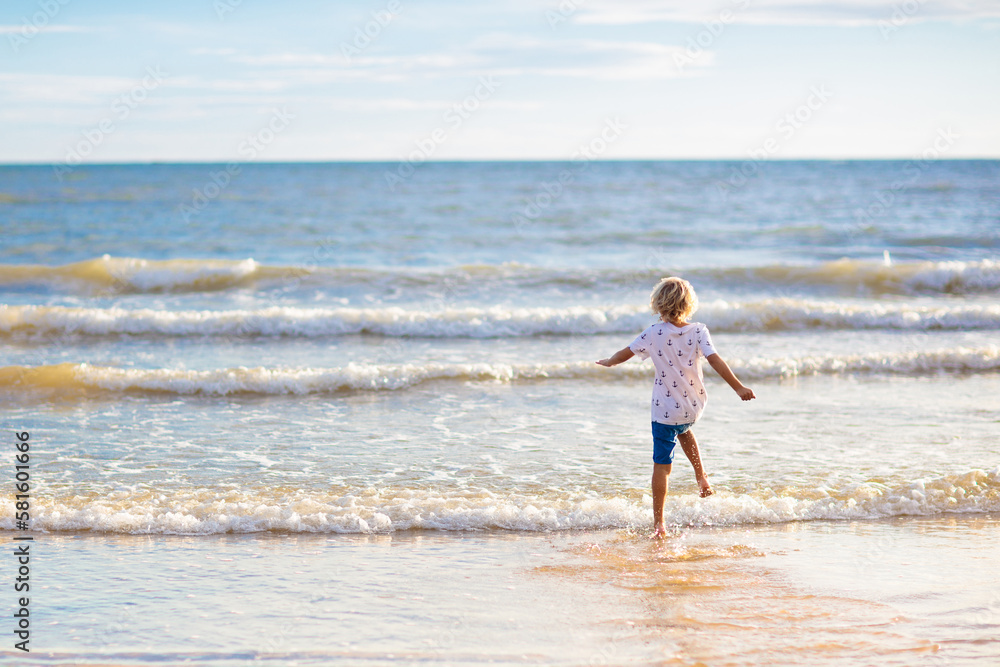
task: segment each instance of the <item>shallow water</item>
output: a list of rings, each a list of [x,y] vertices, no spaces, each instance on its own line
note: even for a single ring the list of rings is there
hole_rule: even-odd
[[[95,664],[297,662],[582,664],[963,664],[997,659],[996,517],[1000,511],[1000,224],[1000,162],[959,161],[924,164],[890,209],[874,215],[865,207],[909,167],[905,162],[769,163],[741,189],[719,191],[735,163],[427,164],[396,192],[385,190],[381,165],[250,165],[218,198],[193,214],[182,207],[215,167],[207,165],[81,167],[62,183],[46,167],[0,167],[0,399],[5,429],[32,433],[32,511],[38,580],[32,657],[38,663]],[[644,540],[650,523],[649,365],[633,361],[610,370],[593,363],[628,344],[649,323],[648,292],[660,276],[678,272],[694,282],[717,349],[759,398],[745,405],[708,370],[709,407],[695,429],[716,495],[701,500],[688,463],[678,455],[665,508],[675,536],[660,545]],[[540,208],[537,194],[564,169],[576,170],[561,195]],[[14,532],[13,490],[5,484],[0,530]]]
[[[991,580],[999,553],[996,517],[990,514],[874,521],[796,522],[772,526],[682,529],[660,544],[629,531],[442,533],[424,532],[374,536],[340,535],[236,535],[204,537],[52,534],[42,540],[37,640],[46,650],[19,664],[46,664],[72,658],[84,664],[143,664],[189,660],[225,665],[259,662],[408,664],[431,661],[452,664],[799,664],[834,665],[879,661],[888,665],[976,665],[996,655],[1000,622],[1000,596],[982,585]],[[83,578],[92,583],[83,589],[70,584]]]

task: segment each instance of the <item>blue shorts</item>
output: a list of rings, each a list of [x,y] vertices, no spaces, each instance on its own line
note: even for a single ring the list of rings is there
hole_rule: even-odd
[[[656,422],[652,422],[653,448],[653,462],[659,464],[672,464],[674,455],[674,449],[678,444],[678,436],[688,431],[693,424],[669,425]]]

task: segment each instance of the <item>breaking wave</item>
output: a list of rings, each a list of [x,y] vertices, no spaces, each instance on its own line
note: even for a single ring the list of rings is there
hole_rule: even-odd
[[[49,337],[67,335],[94,336],[284,336],[315,337],[351,334],[440,338],[455,337],[495,338],[546,335],[615,334],[641,331],[654,320],[646,306],[495,307],[459,307],[425,310],[390,307],[357,308],[351,307],[325,308],[276,307],[248,310],[199,310],[181,311],[111,308],[86,308],[51,306],[0,306],[0,334]],[[877,329],[920,331],[945,330],[1000,330],[1000,305],[917,306],[908,304],[846,303],[777,299],[743,303],[719,301],[703,304],[696,317],[716,331],[751,331]]]
[[[186,489],[165,491],[131,486],[101,493],[38,494],[32,501],[33,528],[37,530],[149,534],[200,534],[274,532],[303,533],[384,533],[409,530],[480,531],[484,530],[545,531],[647,527],[650,498],[639,501],[591,492],[496,493],[484,490],[449,491],[432,489],[364,488],[329,490],[261,489]],[[992,512],[1000,510],[1000,468],[888,484],[872,481],[832,487],[727,490],[720,487],[716,495],[704,500],[692,495],[669,495],[664,513],[668,523],[681,526],[732,526],[816,520],[858,520],[890,517]],[[13,496],[7,495],[0,511],[0,529],[14,529]]]
[[[59,266],[0,264],[0,285],[53,284],[85,292],[114,293],[138,293],[214,291],[245,287],[303,285],[333,287],[356,285],[453,287],[483,281],[526,287],[570,285],[584,287],[652,284],[662,275],[676,273],[668,267],[647,267],[629,271],[613,269],[550,269],[513,263],[494,265],[467,265],[449,269],[328,267],[305,264],[297,266],[263,265],[252,259],[234,260],[179,259],[155,260],[107,256]],[[710,283],[767,285],[777,288],[824,287],[864,294],[967,294],[1000,292],[1000,262],[988,259],[977,261],[926,261],[887,263],[863,260],[842,259],[815,265],[784,265],[686,270],[682,275]]]
[[[591,360],[565,363],[435,363],[391,364],[352,363],[338,368],[297,368],[240,367],[211,370],[143,369],[66,363],[40,366],[9,366],[0,368],[0,392],[23,394],[40,393],[67,397],[125,393],[223,396],[236,394],[295,395],[402,390],[433,381],[448,382],[491,381],[508,382],[585,379],[589,381],[610,381],[627,378],[648,379],[651,367],[648,362],[626,364],[610,369],[599,366]],[[728,363],[740,377],[750,380],[768,380],[810,375],[856,374],[921,376],[943,373],[987,372],[1000,370],[1000,347],[962,348],[880,354],[734,359]]]

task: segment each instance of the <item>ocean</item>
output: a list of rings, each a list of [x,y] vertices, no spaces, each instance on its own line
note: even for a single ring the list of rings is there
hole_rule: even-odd
[[[8,446],[0,527],[9,546],[30,543],[30,654],[17,649],[16,557],[4,560],[5,664],[359,664],[1000,665],[1000,160],[911,161],[463,162],[418,164],[402,179],[394,163],[0,166],[0,399]],[[676,459],[665,509],[669,538],[651,541],[650,363],[633,360],[609,370],[597,365],[653,322],[648,293],[667,274],[692,281],[717,350],[758,399],[745,404],[706,366],[709,406],[694,428],[715,495],[703,499],[684,456]],[[17,433],[30,443],[28,524],[17,516]]]

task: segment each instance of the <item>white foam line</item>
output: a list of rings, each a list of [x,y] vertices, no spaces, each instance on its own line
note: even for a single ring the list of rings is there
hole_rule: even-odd
[[[398,307],[364,308],[313,308],[279,307],[251,310],[195,311],[168,311],[147,309],[50,307],[44,306],[0,306],[0,331],[7,334],[108,336],[113,335],[210,336],[294,336],[315,337],[365,333],[388,336],[431,337],[518,337],[544,335],[586,335],[627,333],[640,331],[656,320],[645,305],[605,307],[573,306],[560,308],[460,307],[431,310],[406,309]],[[878,329],[923,331],[928,330],[1000,330],[1000,305],[917,306],[902,304],[850,304],[782,299],[745,303],[715,301],[704,304],[696,316],[714,331],[744,331]]]
[[[250,280],[277,282],[290,278],[307,281],[311,285],[376,284],[385,285],[402,283],[425,286],[449,282],[470,283],[484,280],[509,284],[527,281],[532,285],[571,285],[586,286],[634,284],[638,281],[654,281],[661,275],[674,273],[667,267],[632,271],[616,269],[551,269],[512,263],[496,265],[474,265],[435,270],[411,268],[391,269],[378,268],[266,266],[252,260],[210,260],[188,259],[156,260],[105,256],[74,264],[54,267],[32,266],[29,271],[18,265],[0,265],[0,279],[15,282],[36,282],[80,283],[116,291],[218,290],[244,285]],[[728,283],[734,280],[779,286],[845,287],[873,292],[962,294],[1000,291],[1000,263],[990,258],[977,261],[886,262],[846,259],[811,265],[778,265],[687,270],[684,275],[702,281]]]
[[[34,528],[51,531],[96,531],[116,533],[170,533],[193,534],[244,533],[268,531],[330,533],[382,533],[407,530],[474,531],[486,530],[545,531],[647,527],[652,513],[648,495],[641,503],[592,493],[588,498],[555,494],[537,496],[493,493],[487,491],[458,493],[432,490],[359,488],[338,494],[306,491],[240,491],[200,489],[141,494],[138,489],[121,489],[89,497],[46,493],[33,504]],[[668,496],[664,517],[675,526],[733,526],[819,520],[860,520],[904,516],[932,516],[950,513],[979,513],[1000,511],[1000,467],[991,471],[974,470],[961,474],[914,480],[890,486],[872,482],[851,484],[838,489],[812,487],[776,493],[768,489],[731,494],[720,488],[715,496],[703,500],[693,495]],[[13,503],[4,503],[0,512],[0,529],[14,530]]]
[[[375,364],[353,363],[341,368],[328,369],[234,368],[205,371],[158,369],[125,369],[82,364],[75,367],[76,378],[85,384],[117,392],[135,390],[217,395],[239,393],[282,394],[305,394],[356,390],[371,391],[404,389],[429,381],[514,381],[560,379],[608,380],[618,377],[648,378],[651,366],[648,362],[625,364],[612,369],[603,368],[590,361],[564,363],[508,364],[483,363],[469,364]],[[751,379],[774,379],[808,375],[852,373],[920,375],[944,372],[1000,371],[1000,346],[981,349],[964,348],[906,353],[769,359],[731,360],[730,364],[740,377]]]

